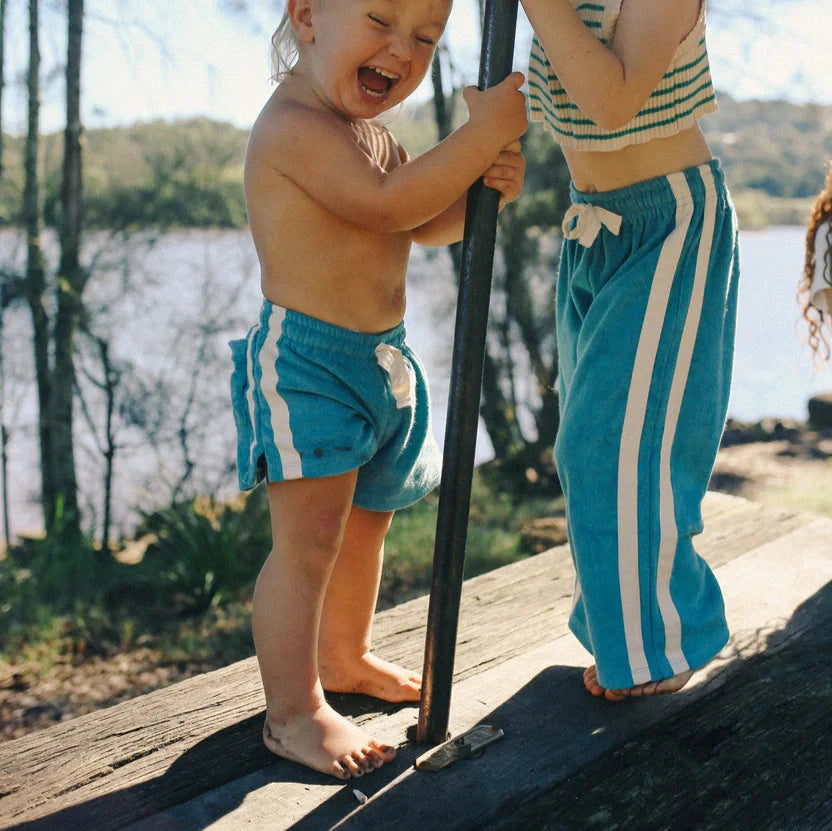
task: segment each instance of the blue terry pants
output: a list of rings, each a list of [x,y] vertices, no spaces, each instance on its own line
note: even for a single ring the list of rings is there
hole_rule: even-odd
[[[728,634],[721,591],[711,570],[694,549],[692,538],[703,530],[700,507],[710,479],[727,412],[735,330],[738,274],[737,223],[719,164],[714,162],[605,193],[572,192],[573,204],[564,220],[564,241],[558,279],[557,310],[561,422],[554,452],[566,499],[569,538],[577,575],[570,629],[595,659],[600,685],[613,690],[671,676],[706,663],[726,644]]]

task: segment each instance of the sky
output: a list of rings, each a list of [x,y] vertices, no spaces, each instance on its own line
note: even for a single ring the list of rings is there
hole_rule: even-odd
[[[271,90],[268,56],[269,38],[282,10],[281,0],[250,0],[246,5],[237,0],[87,0],[82,96],[84,125],[91,128],[203,115],[249,128]],[[715,86],[739,99],[760,98],[832,104],[828,31],[832,22],[832,0],[710,0],[708,42]],[[43,107],[40,126],[46,132],[62,129],[63,85],[60,70],[65,44],[63,3],[41,3]],[[6,28],[6,86],[3,99],[3,127],[8,133],[23,134],[26,120],[25,75],[27,60],[27,23],[24,3],[10,3]],[[476,82],[480,41],[475,0],[456,0],[445,38],[460,82]],[[531,30],[521,10],[517,36],[515,67],[525,71]],[[415,97],[424,101],[431,93],[426,82]],[[237,15],[227,9],[234,6],[249,5],[248,11]]]

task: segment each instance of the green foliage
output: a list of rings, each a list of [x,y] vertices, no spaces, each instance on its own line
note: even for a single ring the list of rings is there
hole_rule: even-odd
[[[171,123],[157,121],[124,127],[86,131],[84,138],[84,204],[86,228],[126,229],[152,227],[207,227],[240,228],[247,224],[241,179],[248,132],[229,125],[205,119],[191,119]],[[51,134],[43,138],[42,147],[44,218],[46,225],[57,225],[60,209],[62,134]],[[19,216],[22,182],[21,139],[8,139],[7,172],[0,188],[0,222],[16,222]]]
[[[3,160],[3,172],[0,178],[0,226],[22,224],[23,184],[22,140],[11,140],[4,135]]]
[[[258,571],[271,545],[271,530],[263,488],[240,503],[225,506],[208,497],[177,504],[147,516],[140,529],[145,554],[138,564],[121,563],[108,552],[97,551],[87,539],[68,547],[58,534],[42,539],[30,540],[10,549],[0,563],[0,638],[3,653],[14,653],[21,645],[33,640],[59,638],[67,649],[89,652],[105,652],[117,649],[139,632],[146,634],[165,632],[176,642],[175,634],[184,617],[201,615],[210,609],[241,598],[248,599]]]
[[[430,102],[422,104],[405,104],[383,117],[381,121],[394,136],[399,143],[404,146],[411,157],[415,157],[425,152],[437,143],[437,128],[434,116],[433,104]]]
[[[779,483],[768,483],[763,487],[741,489],[740,494],[775,509],[805,514],[810,513],[832,518],[832,462],[827,460],[825,466],[817,471],[811,479],[804,482],[796,479]]]
[[[553,515],[562,509],[562,498],[551,499],[523,497],[518,503],[513,493],[493,486],[480,468],[474,471],[466,546],[465,575],[466,579],[529,556],[520,533],[521,526],[531,518]],[[396,514],[385,542],[385,557],[378,608],[386,608],[429,592],[432,573],[435,534],[439,500],[437,491],[418,503]]]
[[[396,513],[385,543],[385,558],[379,594],[379,608],[387,608],[424,593],[430,585],[438,500],[435,493],[420,502]]]
[[[71,546],[57,534],[41,539],[28,539],[18,546],[11,548],[0,563],[0,641],[4,644],[3,651],[13,652],[18,644],[29,639],[34,631],[59,631],[74,644],[98,643],[115,637],[112,620],[106,611],[106,600],[109,590],[122,579],[123,566],[108,557],[102,557],[89,540],[81,538]]]
[[[71,549],[60,546],[58,539],[30,540],[10,550],[0,564],[0,660],[32,666],[32,671],[45,675],[55,662],[96,654],[110,655],[139,645],[157,650],[163,663],[197,664],[205,670],[253,655],[250,626],[252,586],[270,545],[270,527],[265,489],[260,488],[241,502],[226,506],[208,498],[175,504],[146,518],[141,531],[145,535],[134,542],[145,554],[138,564],[126,564],[84,542]],[[477,469],[472,490],[465,572],[467,578],[529,555],[518,532],[526,519],[559,512],[563,501],[523,499],[519,504],[512,492],[495,490]],[[386,608],[430,590],[438,499],[436,493],[396,515],[386,545],[379,608]]]
[[[824,180],[824,165],[832,155],[832,107],[813,104],[793,104],[781,101],[735,101],[725,93],[718,93],[719,109],[702,120],[701,124],[714,154],[721,159],[729,186],[734,191],[751,189],[771,197],[808,199],[820,191]]]
[[[170,622],[160,630],[154,640],[154,646],[164,655],[167,662],[183,664],[200,663],[205,669],[221,667],[255,654],[251,629],[251,605],[250,601],[236,601],[220,603],[211,607],[201,614]]]
[[[526,171],[523,195],[517,200],[522,206],[523,213],[528,225],[544,228],[559,224],[561,216],[568,206],[569,174],[560,148],[540,124],[532,123],[522,138],[523,153],[526,160]]]
[[[149,535],[152,540],[146,549],[141,566],[141,578],[152,587],[154,595],[165,606],[186,614],[199,614],[214,605],[231,599],[252,586],[271,546],[271,530],[265,498],[265,489],[261,488],[240,504],[223,505],[210,498],[197,498],[191,501],[177,503],[145,517],[138,531],[139,535]]]
[[[221,227],[225,228],[244,227],[246,219],[242,188],[242,170],[245,148],[245,134],[227,125],[200,119],[167,125],[159,121],[133,128],[128,134],[120,137],[123,155],[128,161],[128,176],[112,179],[101,175],[91,176],[86,195],[87,220],[92,227]],[[46,210],[47,222],[51,214]]]

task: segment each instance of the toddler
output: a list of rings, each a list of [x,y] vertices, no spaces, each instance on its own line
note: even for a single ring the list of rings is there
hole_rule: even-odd
[[[379,584],[384,541],[394,511],[418,500],[438,485],[441,458],[431,431],[428,392],[423,370],[404,338],[405,276],[411,244],[444,245],[462,237],[467,189],[481,176],[508,203],[521,191],[524,169],[518,138],[527,124],[519,72],[488,91],[465,90],[469,120],[442,143],[414,160],[376,118],[408,97],[425,77],[451,9],[451,0],[291,0],[273,40],[278,86],[252,128],[245,166],[245,191],[250,227],[261,266],[262,312],[245,340],[233,341],[232,395],[238,434],[238,468],[242,490],[266,479],[274,544],[258,578],[254,593],[253,633],[266,699],[265,744],[273,753],[342,779],[361,776],[393,758],[395,750],[363,732],[327,705],[323,691],[363,693],[390,701],[415,701],[420,697],[421,677],[371,653],[371,626]]]

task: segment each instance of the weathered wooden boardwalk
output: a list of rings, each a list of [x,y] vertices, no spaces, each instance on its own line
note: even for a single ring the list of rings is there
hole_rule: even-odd
[[[717,571],[726,597],[733,638],[719,658],[677,695],[613,705],[587,696],[579,678],[587,657],[566,629],[573,573],[565,546],[465,582],[450,723],[454,735],[482,722],[502,727],[506,735],[477,759],[461,761],[438,773],[417,772],[411,763],[423,749],[406,743],[406,729],[416,723],[416,707],[394,708],[360,696],[332,696],[337,708],[387,742],[401,745],[396,761],[371,775],[344,785],[268,755],[260,743],[263,705],[256,662],[248,660],[0,746],[0,828],[159,831],[201,829],[470,829],[746,829],[778,831],[832,829],[832,520],[772,510],[737,498],[709,493],[699,550]],[[375,649],[384,658],[417,668],[422,664],[427,598],[420,598],[377,615]],[[352,790],[357,787],[370,799],[360,806]]]

